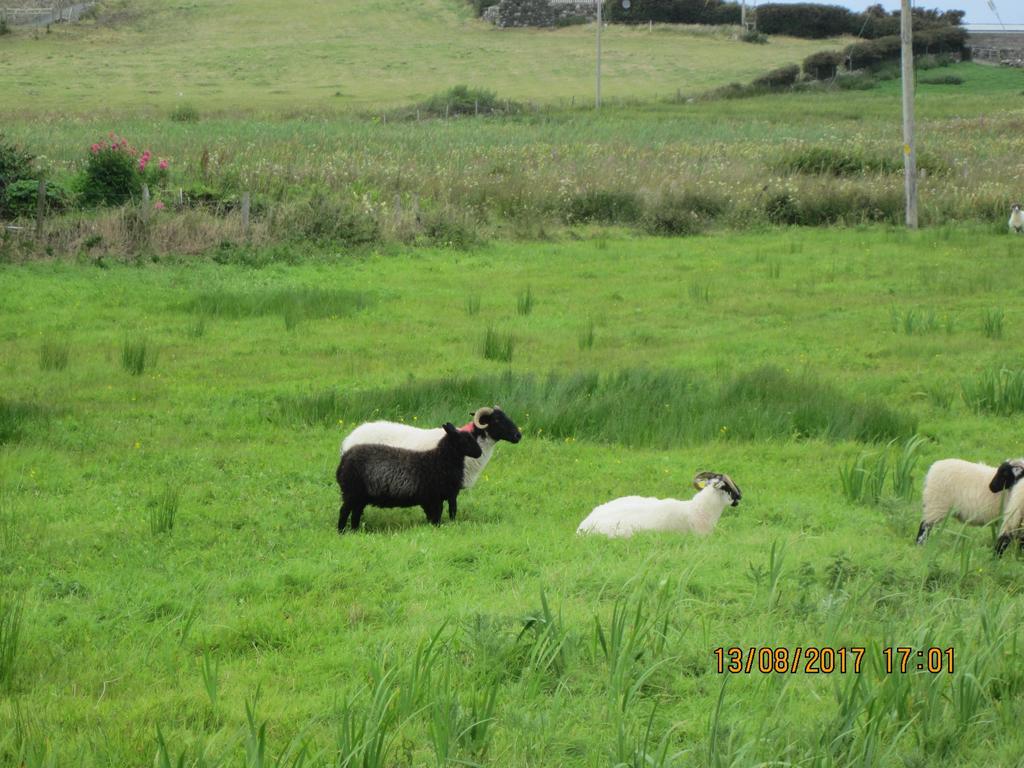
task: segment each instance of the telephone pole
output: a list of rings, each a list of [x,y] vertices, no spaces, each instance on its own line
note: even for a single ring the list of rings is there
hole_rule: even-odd
[[[918,229],[917,182],[914,107],[914,68],[911,0],[901,0],[901,64],[904,168],[906,207],[906,226],[911,229]]]
[[[602,10],[603,0],[595,0],[597,10],[596,53],[596,81],[595,104],[595,109],[600,109],[601,105],[601,34],[603,22],[602,15]]]

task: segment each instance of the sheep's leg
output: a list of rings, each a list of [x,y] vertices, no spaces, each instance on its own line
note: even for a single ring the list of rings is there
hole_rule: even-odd
[[[443,507],[443,501],[437,501],[424,504],[423,507],[424,511],[430,523],[435,526],[440,526]]]
[[[1011,541],[1011,536],[1007,534],[1002,534],[998,537],[994,554],[998,557],[1001,557]]]
[[[343,533],[351,511],[351,505],[346,504],[344,500],[343,501],[339,511],[338,528],[338,533]]]
[[[916,540],[916,544],[921,545],[924,543],[932,526],[931,523],[922,522],[920,525]]]
[[[365,504],[360,505],[353,505],[351,523],[351,530],[356,532],[359,528],[362,515],[365,508]]]
[[[448,511],[449,519],[453,521],[456,517],[457,507],[457,497],[458,496],[454,495],[448,498]]]

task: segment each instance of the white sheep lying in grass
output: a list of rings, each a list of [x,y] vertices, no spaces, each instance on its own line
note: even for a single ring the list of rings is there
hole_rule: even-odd
[[[610,537],[629,537],[640,531],[667,531],[707,535],[713,530],[726,506],[737,506],[741,496],[740,490],[728,475],[702,471],[694,477],[693,485],[700,491],[688,501],[635,496],[622,497],[596,507],[579,525],[577,534],[598,533]]]
[[[999,517],[1003,498],[1009,493],[1009,489],[1024,472],[1024,460],[1007,460],[999,469],[980,463],[973,463],[958,459],[943,459],[933,463],[925,476],[922,498],[922,519],[916,539],[917,544],[923,544],[931,528],[946,518],[951,511],[962,522],[973,525],[984,525]],[[1013,482],[1004,482],[996,488],[998,477],[1013,478]]]

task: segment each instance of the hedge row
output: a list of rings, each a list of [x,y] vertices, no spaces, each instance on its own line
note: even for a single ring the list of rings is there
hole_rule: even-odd
[[[769,3],[756,7],[757,29],[766,34],[782,34],[806,38],[822,38],[850,35],[868,39],[881,38],[899,33],[900,23],[899,11],[887,13],[879,4],[860,14],[839,6],[814,3],[783,4]],[[638,24],[647,22],[715,25],[740,23],[741,11],[739,3],[728,0],[633,0],[627,10],[618,0],[604,0],[606,18],[617,23]],[[922,9],[913,9],[914,29],[932,29],[958,26],[965,12]],[[479,14],[488,5],[492,4],[492,0],[470,0]]]
[[[835,77],[841,65],[850,70],[870,69],[889,62],[898,61],[901,55],[900,36],[895,35],[852,44],[841,51],[821,51],[806,57],[803,62],[803,72],[814,79],[823,80]],[[962,53],[966,40],[966,31],[959,27],[946,27],[914,31],[913,49],[915,55]]]

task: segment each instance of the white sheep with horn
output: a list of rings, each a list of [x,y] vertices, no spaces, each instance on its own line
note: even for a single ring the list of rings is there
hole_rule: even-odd
[[[491,458],[498,441],[505,440],[514,444],[519,442],[522,436],[519,429],[498,405],[491,407],[481,407],[472,414],[472,420],[460,428],[461,431],[471,432],[483,451],[479,458],[466,457],[462,489],[472,488]],[[350,432],[343,440],[340,451],[341,455],[356,445],[372,444],[385,445],[419,451],[425,451],[434,449],[446,433],[442,428],[425,429],[390,421],[376,421],[361,424]],[[454,517],[450,507],[449,516]]]
[[[577,527],[577,534],[597,533],[613,538],[618,537],[625,538],[642,531],[663,531],[707,535],[715,528],[722,513],[726,506],[737,506],[741,497],[740,490],[728,475],[714,472],[700,472],[693,478],[693,486],[700,491],[689,500],[665,499],[636,496],[618,498],[596,507]]]

